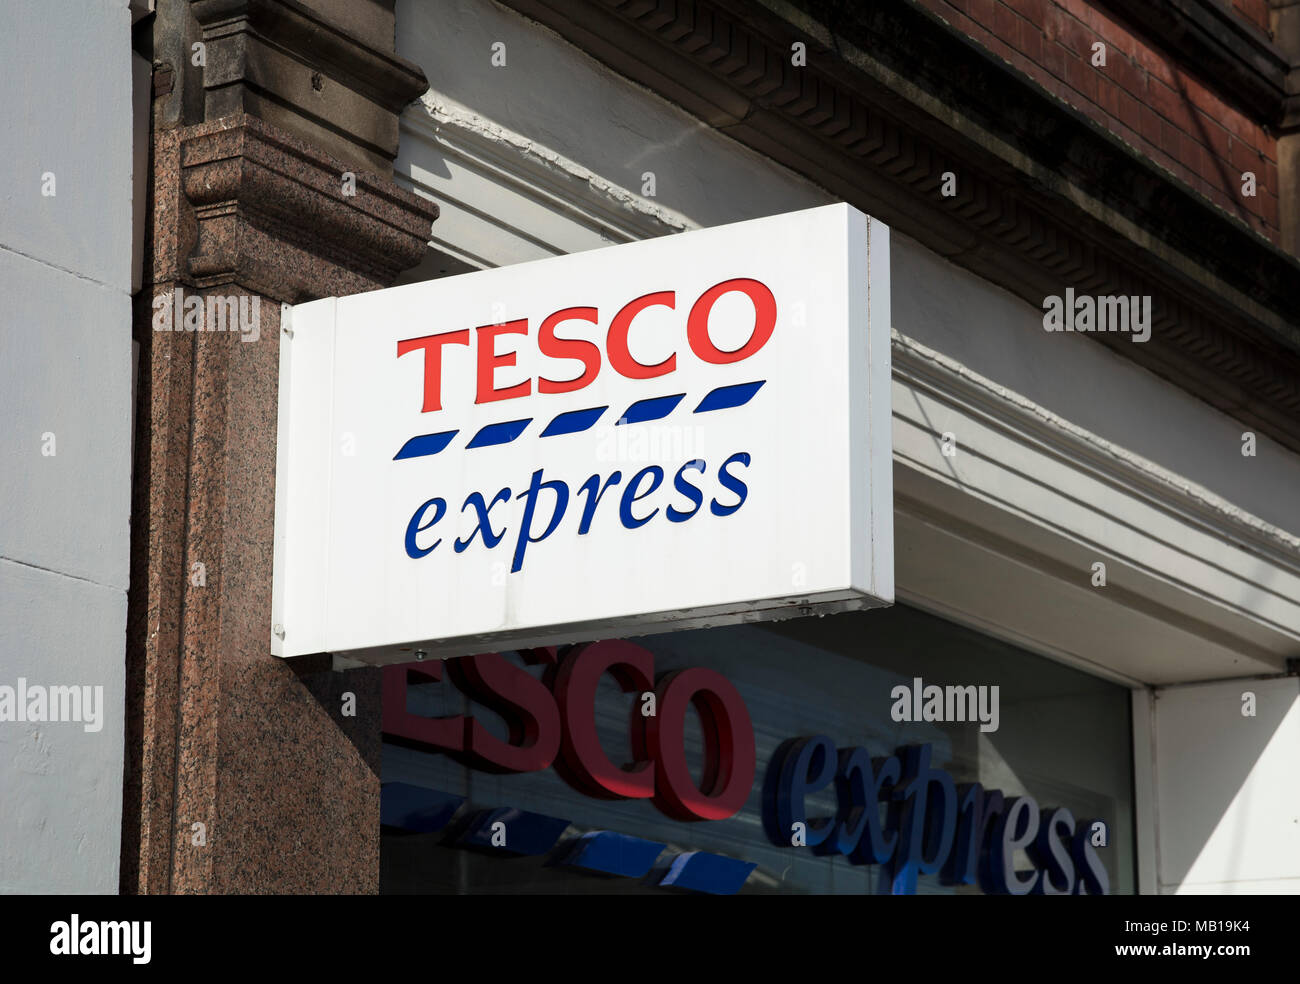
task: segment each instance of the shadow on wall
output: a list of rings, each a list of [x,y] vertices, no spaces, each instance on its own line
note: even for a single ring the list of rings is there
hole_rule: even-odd
[[[1294,749],[1300,746],[1300,677],[1243,680],[1158,690],[1155,709],[1158,846],[1158,874],[1161,893],[1294,891],[1300,877],[1300,787],[1294,779]]]

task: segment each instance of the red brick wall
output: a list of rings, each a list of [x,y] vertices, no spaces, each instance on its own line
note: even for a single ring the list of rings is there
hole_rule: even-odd
[[[1125,29],[1111,15],[1083,0],[918,0],[922,4],[1061,99],[1099,123],[1217,205],[1244,220],[1275,242],[1280,238],[1277,190],[1277,142],[1252,120],[1218,97],[1206,84],[1181,68],[1173,59]],[[1240,16],[1267,21],[1267,0],[1233,0]],[[1254,172],[1258,189],[1254,198],[1242,196],[1242,172]],[[1106,45],[1106,66],[1092,66],[1092,44],[1099,41]]]
[[[1268,0],[1232,0],[1232,7],[1238,16],[1267,33],[1269,29],[1269,5]]]

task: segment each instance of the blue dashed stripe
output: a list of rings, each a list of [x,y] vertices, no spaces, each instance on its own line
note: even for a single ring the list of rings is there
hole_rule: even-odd
[[[453,430],[444,432],[416,436],[408,440],[393,458],[396,460],[419,457],[436,454],[445,449],[451,440],[460,431]]]
[[[661,887],[671,887],[697,892],[720,895],[734,895],[741,889],[756,864],[702,851],[693,851],[677,855],[673,860],[668,871],[658,883]]]
[[[570,824],[569,820],[509,807],[478,812],[456,841],[462,846],[501,851],[518,856],[538,856],[551,851]],[[498,834],[503,835],[504,844],[494,843]]]
[[[466,801],[464,797],[402,782],[389,782],[381,784],[381,824],[417,833],[425,833],[439,831],[445,828],[461,805]]]
[[[639,401],[631,405],[624,413],[616,423],[621,424],[633,424],[661,419],[669,415],[684,398],[685,394],[674,395],[648,399]]]
[[[764,384],[765,379],[715,388],[702,399],[692,413],[701,413],[739,407],[747,404]],[[616,425],[642,423],[662,419],[671,415],[687,394],[675,394],[634,402],[617,421]],[[584,432],[591,429],[608,409],[608,405],[560,413],[549,422],[539,436],[548,437]],[[468,443],[466,449],[495,446],[512,442],[520,437],[534,417],[484,425]],[[459,431],[451,430],[432,434],[419,435],[408,440],[396,454],[393,460],[399,460],[433,455],[445,450]]]
[[[517,439],[526,428],[533,418],[522,419],[486,425],[481,429],[467,445],[469,449],[509,443]]]
[[[648,840],[607,830],[596,830],[582,835],[567,856],[560,860],[560,864],[631,878],[642,878],[650,871],[653,864],[666,847],[665,843]]]
[[[582,432],[592,427],[609,406],[603,406],[584,410],[571,411],[559,414],[549,423],[542,433],[542,437],[554,436]]]
[[[760,380],[752,382],[721,387],[715,389],[704,397],[693,413],[701,413],[716,410],[738,407],[748,403],[762,386],[766,380]]]

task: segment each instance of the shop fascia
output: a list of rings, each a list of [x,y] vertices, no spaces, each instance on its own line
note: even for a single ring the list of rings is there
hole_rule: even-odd
[[[889,230],[844,203],[599,250],[286,308],[282,313],[271,650],[282,657],[326,652],[380,665],[530,646],[543,655],[556,645],[893,603]],[[983,863],[989,887],[1007,892],[1105,890],[1104,874],[1063,810],[1040,815],[1032,799],[954,785],[923,745],[874,762],[860,749],[837,749],[828,737],[787,742],[769,766],[765,809],[770,836],[781,843],[889,866],[894,892],[913,891],[918,876],[950,867],[955,880],[972,882]],[[755,771],[752,727],[733,687],[708,668],[683,671],[656,683],[657,713],[646,717],[640,769],[614,769],[599,751],[588,713],[595,680],[606,671],[648,688],[653,669],[636,656],[597,667],[585,648],[559,666],[554,696],[483,655],[458,664],[478,694],[527,695],[583,788],[601,795],[651,798],[672,817],[709,820],[733,815],[747,800]],[[545,768],[556,758],[549,745],[499,743],[469,718],[422,724],[436,746],[515,772]],[[602,429],[649,426],[698,430],[701,440],[687,458],[662,444],[643,459],[592,472]],[[705,707],[722,734],[713,750],[707,792],[693,787],[681,731],[688,704]],[[839,818],[809,818],[808,795],[833,783],[840,797]],[[1014,851],[1021,847],[1042,857],[1042,869],[1023,877],[1012,870]],[[876,803],[888,791],[889,819],[881,828]]]
[[[541,679],[498,653],[391,666],[383,672],[383,730],[387,735],[450,755],[474,768],[501,773],[527,773],[553,767],[577,791],[601,799],[647,799],[669,818],[681,821],[720,821],[736,815],[748,801],[757,770],[753,726],[743,697],[722,674],[700,666],[655,676],[653,653],[631,642],[612,640],[571,647],[562,654],[554,646],[519,651],[525,663],[545,667]],[[830,736],[793,737],[780,745],[764,770],[761,814],[766,835],[777,846],[846,857],[850,863],[883,865],[891,894],[914,894],[920,876],[937,875],[944,884],[976,885],[989,894],[1108,894],[1108,875],[1096,850],[1103,820],[1076,820],[1065,807],[1041,810],[1032,796],[1009,796],[976,783],[958,785],[947,771],[933,766],[930,744],[909,745],[874,759],[864,747],[838,747]],[[641,712],[630,715],[630,744],[636,761],[616,766],[600,747],[595,716],[598,683],[607,674],[636,699]],[[465,696],[504,718],[511,738],[500,739],[469,714],[430,719],[407,711],[408,684],[444,683],[446,675]],[[687,758],[685,731],[688,707],[695,705],[705,737],[702,784],[695,784]],[[838,803],[835,817],[810,817],[808,799],[833,789]],[[1033,868],[1017,871],[1016,852],[1024,850]]]

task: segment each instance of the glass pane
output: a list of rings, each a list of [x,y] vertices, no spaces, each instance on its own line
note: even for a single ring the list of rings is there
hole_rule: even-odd
[[[631,640],[653,654],[656,680],[679,668],[706,667],[721,673],[740,692],[753,725],[758,767],[746,805],[729,819],[688,823],[668,818],[648,800],[598,799],[577,790],[552,769],[521,774],[493,774],[408,743],[385,740],[383,781],[408,783],[466,797],[458,821],[477,809],[513,807],[571,822],[555,849],[537,857],[513,857],[452,846],[449,831],[418,835],[383,829],[381,890],[388,892],[656,892],[666,864],[680,852],[705,851],[756,864],[740,892],[865,893],[890,890],[883,868],[774,843],[763,824],[763,781],[779,745],[792,738],[825,734],[837,748],[862,747],[872,756],[888,756],[904,745],[929,743],[933,767],[946,770],[957,784],[978,782],[1007,796],[1032,796],[1040,808],[1066,807],[1076,820],[1105,820],[1107,845],[1097,849],[1114,894],[1135,890],[1129,690],[900,604],[889,609],[767,624],[669,633]],[[554,863],[578,835],[593,830],[607,830],[667,844],[656,869],[642,879],[599,875]],[[896,686],[910,690],[918,677],[924,686],[987,686],[981,720],[898,721]],[[617,765],[633,756],[629,725],[640,704],[608,674],[601,678],[594,711],[601,747]],[[408,689],[408,710],[431,717],[468,713],[503,740],[510,732],[502,716],[464,698],[447,679]],[[688,712],[683,737],[693,780],[698,784],[704,775],[705,731],[698,711]],[[838,800],[835,782],[807,798],[808,817],[835,817]],[[937,873],[919,877],[916,892],[978,894],[978,885],[943,885]],[[978,719],[980,704],[943,706],[945,714],[961,706]],[[1030,870],[1033,862],[1019,851],[1017,870]],[[541,666],[526,670],[541,679]]]

